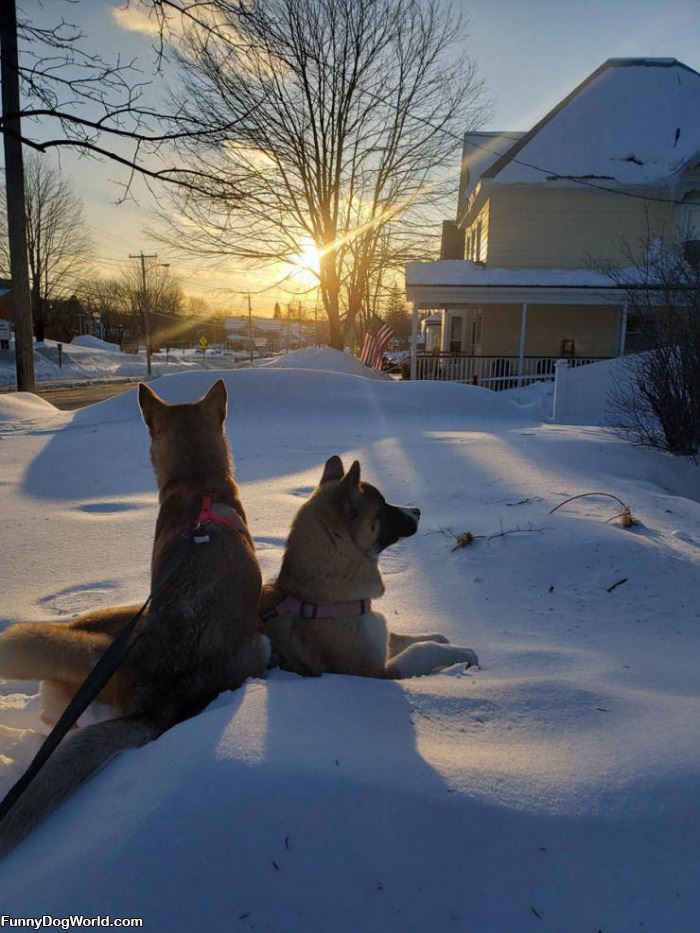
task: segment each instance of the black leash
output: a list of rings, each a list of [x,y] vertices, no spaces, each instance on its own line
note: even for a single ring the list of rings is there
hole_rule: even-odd
[[[192,543],[191,533],[185,537],[169,562],[158,586],[150,595],[135,615],[128,621],[88,675],[44,741],[24,773],[11,788],[0,803],[0,822],[4,819],[41,770],[57,747],[90,704],[100,693],[138,639],[131,637],[138,622],[152,601],[154,595],[158,594],[183,562],[190,549],[184,546]]]

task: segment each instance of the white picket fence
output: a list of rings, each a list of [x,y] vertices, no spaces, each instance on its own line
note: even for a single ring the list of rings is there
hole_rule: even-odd
[[[417,355],[417,379],[424,380],[452,381],[480,385],[494,390],[519,387],[539,381],[549,381],[554,379],[557,357],[543,357],[527,356],[521,361],[518,356],[480,356],[451,353],[421,354]],[[594,362],[598,358],[576,358],[568,361],[570,365],[576,367]]]

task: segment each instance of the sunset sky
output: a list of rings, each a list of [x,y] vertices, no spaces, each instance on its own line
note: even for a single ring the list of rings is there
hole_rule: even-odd
[[[700,71],[700,2],[696,0],[617,0],[529,0],[457,0],[456,5],[469,19],[469,36],[464,51],[475,60],[493,106],[493,117],[482,129],[525,130],[607,58],[631,56],[674,57]],[[171,261],[171,271],[179,277],[186,292],[234,313],[243,310],[245,291],[262,292],[290,270],[278,266],[264,272],[245,271],[239,264],[210,269],[195,257],[186,261],[169,257],[165,249],[147,238],[146,229],[154,225],[153,200],[141,182],[135,184],[132,200],[118,205],[119,182],[125,179],[125,171],[115,164],[99,163],[66,151],[61,154],[61,166],[85,204],[85,213],[95,241],[95,265],[103,275],[118,274],[131,252],[158,252],[162,261]],[[112,0],[84,0],[74,5],[52,0],[38,14],[43,20],[61,15],[82,27],[97,51],[108,57],[119,51],[123,58],[136,57],[147,75],[153,72],[152,36],[148,35],[148,25],[133,7],[127,10]],[[271,314],[275,300],[284,304],[309,287],[309,276],[301,273],[286,283],[286,289],[275,289],[252,295],[255,313]],[[25,15],[39,9],[36,0],[20,3]],[[455,188],[460,154],[456,143],[454,155]]]

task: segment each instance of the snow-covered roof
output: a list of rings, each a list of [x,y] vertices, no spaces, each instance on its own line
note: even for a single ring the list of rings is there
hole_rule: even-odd
[[[604,272],[587,269],[561,269],[531,268],[519,269],[492,267],[463,260],[444,260],[431,262],[410,262],[406,264],[406,288],[421,286],[497,286],[502,287],[515,286],[573,288],[606,288],[615,287],[615,282]]]
[[[471,132],[464,135],[459,194],[459,215],[466,206],[466,202],[483,173],[517,141],[525,135],[523,132],[498,131],[488,132]]]
[[[501,184],[560,182],[564,178],[597,181],[611,186],[659,183],[700,162],[700,74],[674,58],[617,58],[607,60],[506,152],[482,173],[482,178]]]

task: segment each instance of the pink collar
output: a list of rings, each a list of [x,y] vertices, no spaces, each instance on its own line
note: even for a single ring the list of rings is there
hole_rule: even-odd
[[[292,614],[307,620],[327,618],[334,618],[352,616],[359,616],[371,611],[371,598],[344,602],[320,604],[300,600],[291,596],[287,596],[274,607],[263,610],[260,614],[263,622],[267,622],[283,614]]]

